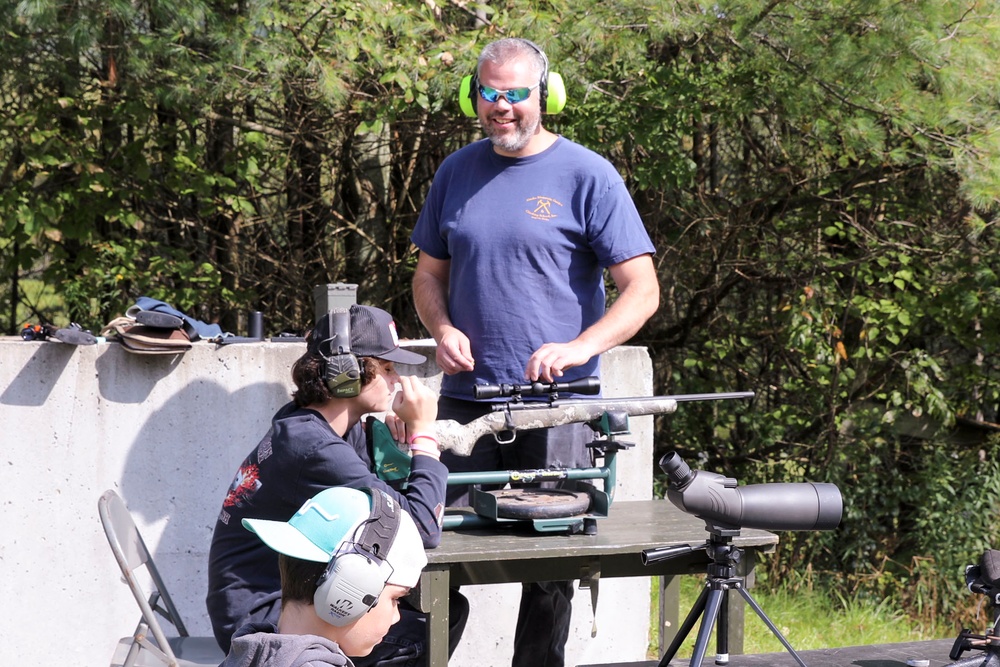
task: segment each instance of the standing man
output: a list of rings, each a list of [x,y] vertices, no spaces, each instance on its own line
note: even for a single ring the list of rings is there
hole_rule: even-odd
[[[501,39],[483,48],[470,88],[473,107],[487,137],[448,156],[437,173],[411,239],[421,251],[413,280],[415,305],[422,322],[437,342],[436,361],[444,373],[438,417],[466,422],[490,411],[490,404],[472,401],[474,384],[569,381],[599,373],[599,354],[630,339],[658,308],[660,290],[652,260],[654,248],[619,173],[603,157],[541,127],[541,114],[551,85],[562,81],[549,73],[547,59],[539,47],[525,39]],[[593,436],[583,424],[575,424],[546,430],[521,432],[512,444],[500,446],[490,435],[478,441],[470,458],[441,453],[449,472],[591,466],[591,456],[586,446]],[[513,667],[562,667],[569,626],[573,582],[525,583],[515,637]],[[620,295],[605,313],[604,269],[608,270]],[[468,505],[466,487],[449,486],[448,505]]]

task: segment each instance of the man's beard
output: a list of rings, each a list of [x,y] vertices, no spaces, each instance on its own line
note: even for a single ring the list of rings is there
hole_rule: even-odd
[[[510,153],[518,153],[526,147],[539,128],[540,120],[537,116],[532,118],[520,118],[514,120],[514,132],[499,131],[490,123],[485,123],[485,133],[495,147]]]

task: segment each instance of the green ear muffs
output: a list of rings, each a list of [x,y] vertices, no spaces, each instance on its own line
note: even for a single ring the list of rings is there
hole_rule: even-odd
[[[556,72],[549,72],[544,94],[543,109],[544,113],[549,114],[558,114],[564,109],[567,99],[566,90],[562,76]]]
[[[474,88],[472,83],[475,77],[471,75],[466,75],[461,81],[459,101],[461,110],[466,117],[476,117],[475,102],[474,95],[478,95]]]
[[[540,95],[543,113],[550,114],[559,114],[566,105],[566,92],[563,79],[559,73],[549,71],[546,84],[540,87]],[[476,106],[478,95],[478,83],[474,75],[466,75],[461,82],[459,98],[460,107],[464,115],[470,117],[476,117]]]

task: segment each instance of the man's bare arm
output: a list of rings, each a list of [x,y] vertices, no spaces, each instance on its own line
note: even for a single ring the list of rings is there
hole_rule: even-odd
[[[589,359],[629,340],[655,312],[659,305],[659,285],[651,255],[644,254],[609,267],[609,271],[619,291],[619,296],[611,305],[603,317],[583,332],[575,339],[567,343],[547,343],[539,348],[527,362],[525,378],[532,381],[540,379],[551,382],[562,376],[564,370],[586,363]]]
[[[660,292],[658,280],[651,255],[644,254],[608,268],[619,292],[619,296],[610,306],[604,317],[587,330],[581,337],[596,336],[601,353],[626,342],[633,337],[656,311],[659,305]]]
[[[436,359],[438,365],[446,375],[474,369],[474,362],[471,352],[471,347],[467,336],[453,325],[449,313],[448,304],[450,261],[437,259],[421,251],[415,271],[412,284],[415,306],[421,321],[437,342]]]

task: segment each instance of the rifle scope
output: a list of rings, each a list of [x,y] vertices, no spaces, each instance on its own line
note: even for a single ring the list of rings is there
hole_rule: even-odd
[[[561,382],[545,383],[537,381],[529,384],[520,385],[514,384],[502,384],[496,385],[486,384],[474,385],[473,390],[475,399],[487,399],[501,397],[512,397],[517,401],[523,396],[540,396],[557,394],[561,392],[568,392],[587,395],[595,395],[599,393],[601,387],[599,378],[591,376],[567,382]]]
[[[708,521],[718,522],[738,528],[798,531],[836,529],[842,517],[843,503],[839,487],[829,483],[770,483],[737,487],[737,480],[714,473],[702,471],[694,471],[674,452],[669,452],[660,459],[659,465],[669,480],[667,495],[670,501],[681,510]]]

